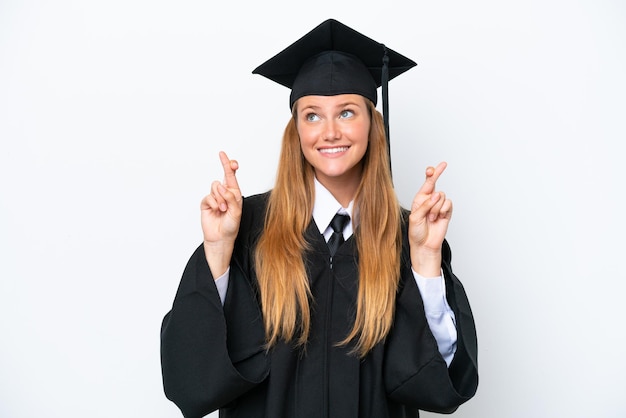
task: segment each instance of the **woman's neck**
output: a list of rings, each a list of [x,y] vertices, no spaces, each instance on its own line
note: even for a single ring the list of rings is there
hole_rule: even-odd
[[[354,199],[361,180],[360,176],[351,176],[350,178],[342,177],[323,177],[321,178],[316,175],[318,180],[333,196],[344,208],[348,207],[351,201]]]

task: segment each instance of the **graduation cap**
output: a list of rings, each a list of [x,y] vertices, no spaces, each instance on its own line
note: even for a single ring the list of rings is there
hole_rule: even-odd
[[[382,86],[384,123],[389,153],[388,81],[417,65],[414,61],[394,51],[382,44],[333,19],[328,19],[282,51],[253,70],[253,74],[259,74],[282,85],[291,89],[289,106],[290,110],[297,99],[309,95],[320,95],[327,96],[343,94],[360,94],[377,104],[377,88]]]

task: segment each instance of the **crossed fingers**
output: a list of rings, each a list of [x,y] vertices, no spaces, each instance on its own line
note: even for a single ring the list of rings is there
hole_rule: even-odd
[[[441,162],[435,167],[429,166],[426,170],[426,178],[424,183],[420,189],[418,193],[421,193],[429,195],[435,191],[436,183],[438,179],[443,172],[447,166],[447,162]]]
[[[211,193],[205,197],[205,204],[212,209],[224,212],[228,210],[229,203],[239,203],[242,198],[238,183],[236,176],[236,172],[239,167],[237,161],[229,159],[225,152],[220,151],[219,155],[224,173],[224,182],[214,181],[211,186]]]

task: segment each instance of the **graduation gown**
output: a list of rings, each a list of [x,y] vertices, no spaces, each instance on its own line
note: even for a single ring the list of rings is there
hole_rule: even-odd
[[[471,309],[462,285],[452,272],[450,264],[451,254],[448,244],[444,241],[442,266],[446,282],[447,300],[455,313],[458,338],[456,353],[450,367],[446,365],[428,325],[420,293],[411,271],[406,222],[403,227],[403,241],[401,277],[397,294],[394,324],[385,341],[378,344],[362,359],[349,353],[351,346],[336,346],[350,331],[354,320],[358,281],[358,257],[355,240],[351,236],[339,249],[332,260],[323,237],[312,219],[305,235],[312,248],[304,256],[312,294],[310,336],[305,351],[282,341],[267,352],[264,347],[264,332],[253,260],[254,249],[263,228],[265,212],[269,193],[245,197],[240,228],[231,262],[228,292],[222,305],[201,244],[192,255],[185,269],[171,309],[163,319],[161,334],[161,361],[165,395],[179,407],[185,417],[200,418],[219,408],[221,418],[416,418],[421,410],[450,413],[473,396],[477,388],[477,340]]]

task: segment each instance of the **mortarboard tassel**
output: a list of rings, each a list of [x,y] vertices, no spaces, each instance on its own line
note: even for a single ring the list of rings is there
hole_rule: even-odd
[[[382,72],[381,78],[382,96],[382,102],[384,125],[387,142],[387,149],[389,158],[390,170],[391,172],[391,164],[390,143],[389,120],[388,91],[389,71],[388,69],[389,59],[385,45],[382,45],[384,50]]]

